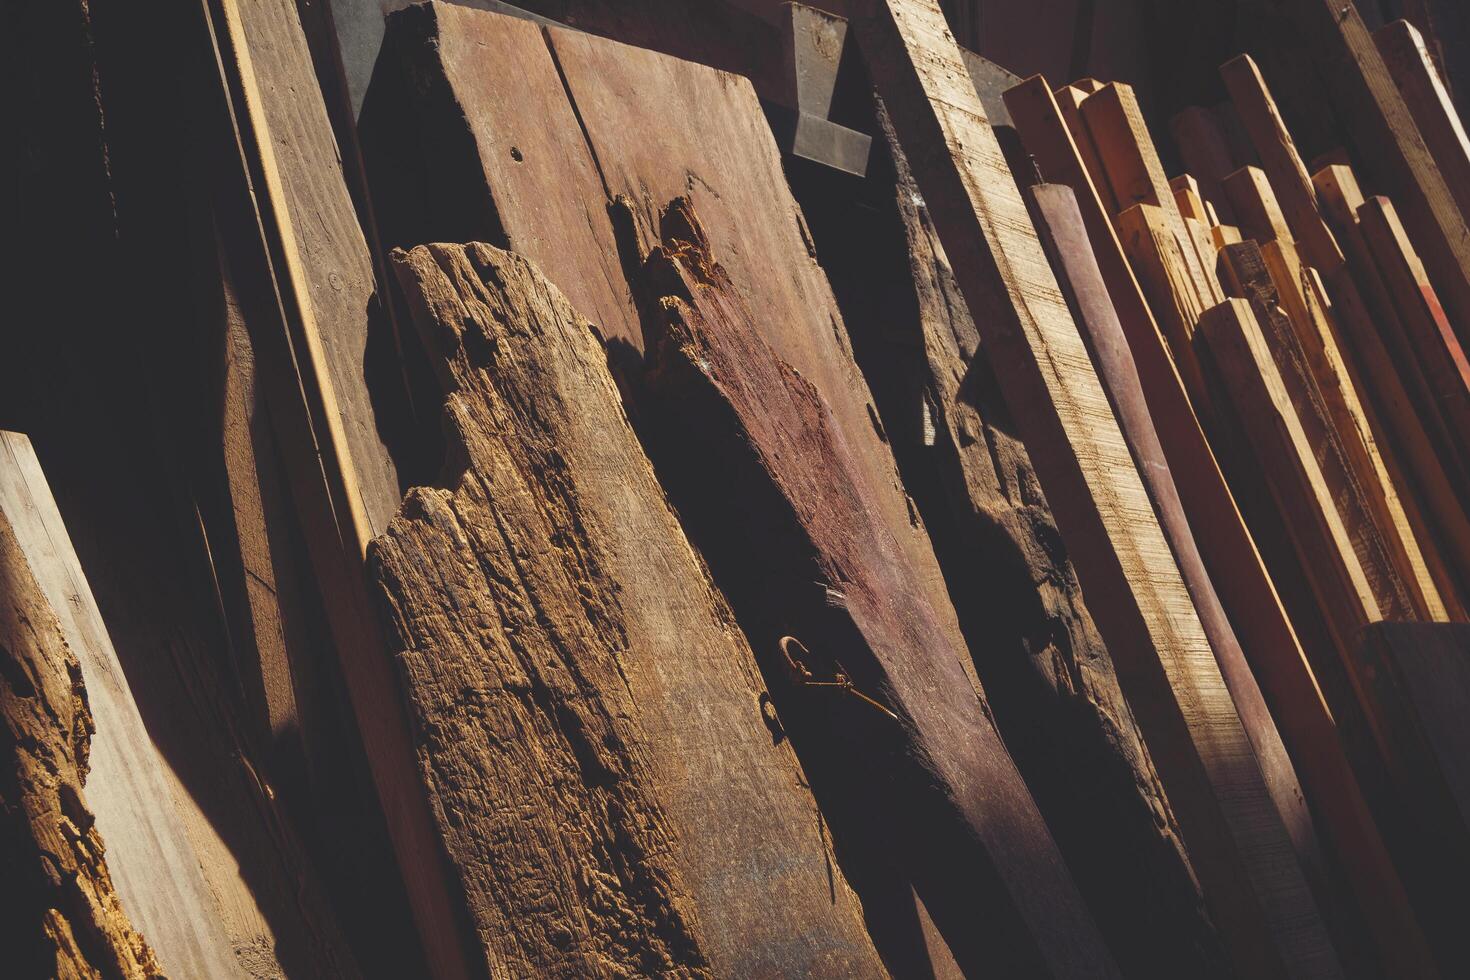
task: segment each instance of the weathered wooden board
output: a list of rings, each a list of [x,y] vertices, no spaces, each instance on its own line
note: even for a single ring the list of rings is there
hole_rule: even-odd
[[[1352,136],[1356,152],[1371,168],[1372,175],[1403,209],[1405,221],[1415,239],[1425,250],[1426,263],[1447,304],[1461,321],[1470,316],[1470,230],[1444,174],[1439,169],[1355,5],[1333,0],[1294,0],[1284,5],[1299,27],[1318,70],[1325,79],[1337,110]]]
[[[1124,975],[1218,975],[1225,962],[1153,764],[1083,596],[1032,465],[1003,401],[988,353],[965,303],[885,113],[877,112],[870,125],[878,133],[864,186],[834,181],[822,171],[791,168],[791,182],[842,310],[846,327],[910,495],[930,533],[995,722]],[[854,124],[867,131],[868,116]]]
[[[1374,41],[1415,122],[1424,141],[1463,214],[1470,214],[1470,141],[1458,111],[1431,56],[1423,36],[1409,20],[1397,20],[1374,31]]]
[[[445,847],[489,973],[882,976],[851,890],[834,871],[817,810],[789,748],[774,742],[762,714],[762,683],[749,648],[682,532],[625,416],[601,343],[563,296],[519,257],[480,245],[421,247],[397,260],[406,296],[449,396],[450,458],[464,467],[446,487],[411,491],[401,514],[372,548],[372,563],[414,718],[420,762]]]
[[[973,91],[967,91],[958,53],[935,3],[881,3],[854,24],[871,74],[892,116],[962,291],[995,357],[996,371],[1064,535],[1081,580],[1135,710],[1161,709],[1140,719],[1217,919],[1243,972],[1266,975],[1292,970],[1334,976],[1340,970],[1238,718],[1120,431]]]
[[[666,243],[649,256],[648,293],[657,300],[650,359],[636,402],[662,480],[758,650],[770,650],[787,633],[801,641],[800,657],[820,681],[844,674],[861,695],[837,689],[796,692],[803,700],[783,715],[817,746],[807,770],[839,798],[825,809],[836,833],[855,833],[870,847],[879,841],[915,886],[963,970],[1113,974],[1110,957],[1033,801],[961,666],[964,653],[954,645],[890,531],[872,521],[877,496],[816,385],[778,356],[756,328],[757,319],[712,254],[688,202],[679,202],[662,220]]]
[[[129,919],[109,874],[105,845],[86,793],[95,725],[81,669],[9,519],[10,509],[0,507],[0,866],[6,869],[5,915],[0,921],[0,944],[5,948],[6,970],[16,976],[155,978],[163,975],[151,948]]]
[[[24,562],[32,589],[19,592],[9,601],[51,611],[34,622],[37,637],[54,651],[64,643],[75,658],[94,728],[88,757],[87,806],[96,816],[96,829],[107,848],[109,872],[123,909],[151,944],[164,971],[179,975],[227,977],[241,975],[215,896],[200,869],[201,859],[174,801],[175,789],[166,774],[168,765],[147,730],[30,442],[21,434],[0,432],[0,513],[4,516],[7,572]],[[17,605],[6,611],[13,615],[25,606]]]

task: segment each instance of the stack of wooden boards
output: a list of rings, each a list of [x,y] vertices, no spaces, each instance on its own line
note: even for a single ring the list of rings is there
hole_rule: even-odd
[[[330,8],[285,0],[204,0],[193,17],[162,7],[130,18],[104,0],[36,12],[35,49],[12,52],[36,92],[60,92],[35,135],[27,130],[23,232],[38,244],[13,288],[29,322],[59,317],[73,268],[51,259],[65,247],[98,286],[66,313],[88,329],[0,336],[0,858],[19,871],[27,912],[0,925],[20,973],[136,976],[1457,976],[1465,965],[1455,902],[1434,901],[1466,868],[1463,742],[1467,365],[1410,234],[1385,198],[1363,199],[1344,159],[1310,178],[1248,60],[1227,65],[1233,128],[1209,112],[1180,117],[1181,149],[1195,176],[1169,182],[1130,89],[1086,80],[1054,93],[1039,77],[1006,95],[1013,123],[1049,184],[1019,186],[935,0],[887,0],[847,12],[871,98],[876,164],[864,209],[842,208],[849,182],[813,189],[781,158],[759,99],[759,56],[739,46],[767,36],[753,0],[706,17],[664,2],[528,4],[584,31],[472,7],[418,3],[391,14],[360,121],[354,122]],[[1434,76],[1400,72],[1449,184],[1464,137]],[[887,222],[872,239],[808,218],[825,193],[838,211],[865,211]],[[155,298],[154,267],[177,267],[190,285]],[[149,37],[198,56],[147,58]]]
[[[1443,794],[1433,804],[1420,796],[1435,712],[1423,705],[1422,730],[1400,742],[1402,713],[1417,715],[1406,674],[1427,669],[1383,660],[1377,631],[1397,634],[1394,624],[1466,622],[1468,472],[1465,468],[1466,329],[1456,327],[1391,199],[1364,195],[1345,150],[1329,154],[1308,170],[1255,63],[1241,55],[1220,69],[1231,102],[1216,109],[1187,109],[1171,121],[1174,149],[1190,171],[1169,180],[1130,85],[1086,79],[1053,91],[1039,75],[1005,93],[1006,105],[1042,179],[1070,189],[1075,211],[1045,206],[1052,187],[1032,188],[1039,231],[1056,235],[1084,232],[1100,271],[1099,287],[1117,315],[1160,435],[1162,461],[1174,473],[1200,554],[1265,696],[1288,747],[1333,863],[1349,881],[1383,953],[1407,975],[1418,975],[1427,941],[1442,963],[1463,963],[1442,905],[1444,871],[1464,846],[1465,811]],[[1415,28],[1402,20],[1379,29],[1375,39],[1437,167],[1451,188],[1462,188],[1470,151],[1461,122]],[[1430,672],[1461,691],[1453,654]],[[1430,780],[1443,788],[1454,784],[1453,767]],[[1437,860],[1423,852],[1427,836],[1444,848]],[[1130,395],[1110,389],[1120,417]]]

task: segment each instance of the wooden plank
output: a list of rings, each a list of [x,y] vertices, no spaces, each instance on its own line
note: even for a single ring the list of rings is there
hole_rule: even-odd
[[[393,650],[403,665],[426,783],[453,868],[484,950],[486,972],[545,973],[664,969],[738,977],[764,971],[819,976],[880,976],[882,969],[846,880],[832,878],[832,854],[810,816],[815,805],[791,750],[773,740],[759,709],[764,686],[749,648],[679,527],[624,412],[602,345],[568,301],[523,259],[485,246],[432,246],[398,258],[400,281],[437,373],[449,394],[450,458],[467,460],[466,472],[445,487],[415,490],[372,552],[372,571],[388,608]],[[602,879],[621,896],[614,909],[579,883]],[[713,772],[695,762],[724,756]]]
[[[868,701],[849,695],[825,709],[828,743],[812,773],[850,801],[891,794],[909,801],[899,808],[843,805],[831,809],[835,835],[859,831],[862,840],[879,841],[915,886],[962,968],[970,973],[990,962],[1006,973],[1045,970],[1064,975],[1086,967],[1110,975],[1116,971],[1027,790],[963,675],[959,655],[888,531],[871,521],[875,492],[814,385],[775,354],[754,327],[755,317],[707,246],[691,209],[681,201],[664,221],[666,240],[646,266],[648,294],[658,303],[650,368],[635,400],[652,456],[675,505],[758,650],[777,647],[784,632],[798,638],[817,678],[843,672]],[[890,712],[905,720],[905,731],[896,741]]]
[[[1154,145],[1131,86],[1115,82],[1088,98],[1083,105],[1083,115],[1121,212],[1141,203],[1160,208],[1168,227],[1180,242],[1187,242],[1189,238]],[[1186,250],[1184,267],[1197,299],[1204,305],[1212,295],[1205,271],[1191,250]]]
[[[1287,859],[1291,846],[1256,765],[1223,767],[1224,744],[1235,761],[1252,759],[1246,738],[1121,434],[973,92],[965,89],[959,55],[934,2],[889,2],[854,23],[871,75],[889,108],[961,288],[994,355],[997,372],[1079,572],[1135,708],[1168,705],[1169,711],[1139,720],[1154,751],[1170,751],[1160,770],[1222,930],[1246,973],[1269,975],[1289,969],[1334,975],[1339,969],[1298,867]],[[1184,703],[1176,699],[1185,689],[1195,693]]]
[[[1384,618],[1411,619],[1415,610],[1392,558],[1393,553],[1355,463],[1349,437],[1358,438],[1355,428],[1345,434],[1336,422],[1341,419],[1352,425],[1351,415],[1344,410],[1335,413],[1330,403],[1340,400],[1340,388],[1329,388],[1331,399],[1318,382],[1318,374],[1331,371],[1321,357],[1313,357],[1302,337],[1312,328],[1299,329],[1281,308],[1293,302],[1271,274],[1271,267],[1254,241],[1229,247],[1224,253],[1233,273],[1233,295],[1249,299],[1264,342],[1277,363],[1277,376],[1296,413],[1296,425],[1303,429],[1314,454],[1314,464],[1326,488],[1326,495],[1352,543],[1356,561],[1371,589],[1374,610]]]
[[[1115,214],[1120,210],[1081,111],[1081,104],[1091,93],[1074,86],[1067,86],[1054,92],[1054,100],[1076,149],[1107,214]],[[1032,76],[1044,87],[1045,83],[1041,76]]]
[[[270,409],[348,691],[430,968],[437,976],[466,977],[465,945],[438,861],[441,850],[418,778],[402,699],[369,604],[363,561],[368,543],[394,513],[400,495],[394,465],[380,434],[389,420],[378,416],[366,382],[367,345],[380,287],[342,175],[341,164],[294,5],[280,0],[209,0],[204,20],[219,55],[220,107],[230,130],[222,135],[216,190],[242,300]]]
[[[1220,70],[1238,114],[1262,162],[1262,167],[1279,201],[1292,237],[1298,244],[1310,264],[1325,272],[1334,272],[1344,261],[1340,248],[1319,213],[1312,181],[1258,67],[1249,55],[1242,54],[1223,65]]]
[[[1326,870],[1312,821],[1295,771],[1243,651],[1206,570],[1142,392],[1136,369],[1092,252],[1073,193],[1066,186],[1042,184],[1027,189],[1038,232],[1121,427],[1206,636],[1254,750],[1273,801],[1292,838],[1300,862],[1321,901],[1330,894]]]
[[[1357,155],[1367,163],[1373,176],[1403,209],[1405,221],[1415,240],[1421,243],[1436,287],[1459,319],[1470,323],[1470,230],[1445,177],[1441,173],[1356,8],[1333,0],[1291,0],[1287,7],[1300,29],[1351,135]]]
[[[1350,168],[1334,164],[1314,176],[1321,198],[1346,252],[1354,285],[1363,289],[1360,296],[1354,288],[1352,296],[1366,307],[1361,314],[1341,320],[1387,431],[1404,464],[1435,526],[1431,537],[1438,542],[1451,569],[1449,581],[1440,581],[1441,594],[1460,597],[1462,607],[1470,578],[1470,520],[1459,495],[1470,482],[1470,477],[1460,477],[1453,453],[1440,449],[1450,443],[1421,367],[1413,353],[1387,287],[1372,258],[1356,212],[1364,201]]]
[[[1033,78],[1005,95],[1014,121],[1045,178],[1072,186],[1098,264],[1129,345],[1151,414],[1209,572],[1268,700],[1277,707],[1277,722],[1300,773],[1308,798],[1337,860],[1346,868],[1384,960],[1406,976],[1426,972],[1424,942],[1403,898],[1403,890],[1344,753],[1334,723],[1292,625],[1207,442],[1176,368],[1120,247],[1112,222],[1103,210],[1044,84]]]
[[[1234,158],[1216,117],[1209,109],[1190,105],[1170,119],[1170,131],[1176,148],[1187,170],[1199,183],[1201,197],[1219,210],[1221,219],[1227,223],[1234,223],[1235,218],[1222,187],[1223,179],[1244,164]]]
[[[1226,961],[1171,812],[1158,824],[1152,815],[1167,798],[1063,546],[1049,507],[1031,488],[1039,486],[1030,457],[1011,425],[990,361],[886,116],[880,109],[871,127],[881,132],[869,173],[895,176],[863,186],[794,174],[792,184],[841,307],[856,359],[867,379],[901,475],[930,534],[971,650],[986,651],[973,659],[996,724],[1124,975],[1219,976]]]
[[[1208,225],[1212,223],[1201,195],[1201,186],[1195,178],[1187,173],[1173,179],[1168,183],[1173,192],[1175,202],[1183,217],[1196,220]]]
[[[1258,167],[1248,166],[1228,176],[1223,185],[1232,207],[1238,218],[1241,234],[1258,242],[1281,240],[1292,241],[1290,229],[1265,172]]]
[[[1218,225],[1210,229],[1212,241],[1217,251],[1223,248],[1227,245],[1237,243],[1244,239],[1239,228],[1231,225]]]
[[[1420,260],[1390,200],[1377,196],[1369,198],[1357,212],[1365,237],[1390,293],[1396,310],[1410,340],[1412,352],[1422,370],[1434,398],[1434,404],[1453,443],[1449,448],[1463,462],[1467,453],[1467,436],[1470,432],[1470,365]]]
[[[1438,70],[1433,63],[1424,38],[1409,20],[1399,20],[1385,25],[1374,32],[1374,41],[1436,165],[1463,214],[1470,214],[1470,142],[1459,114]]]
[[[1191,244],[1178,238],[1163,209],[1141,203],[1117,215],[1115,222],[1124,252],[1143,287],[1149,303],[1168,341],[1171,354],[1195,405],[1196,412],[1209,417],[1209,403],[1202,400],[1206,388],[1192,343],[1195,326],[1204,308],[1188,276],[1185,251],[1193,251]]]
[[[33,589],[15,594],[11,601],[51,610],[39,621],[54,632],[76,658],[93,725],[86,798],[106,847],[112,884],[133,925],[147,937],[164,970],[183,975],[237,976],[238,965],[220,918],[220,909],[201,869],[201,860],[172,797],[174,791],[165,774],[166,763],[147,730],[30,442],[18,433],[0,432],[0,516],[4,520],[7,572],[20,560],[28,569]],[[40,642],[55,643],[42,624]]]

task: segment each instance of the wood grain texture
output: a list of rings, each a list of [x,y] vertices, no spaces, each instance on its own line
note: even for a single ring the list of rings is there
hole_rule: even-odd
[[[1309,263],[1326,273],[1334,271],[1344,262],[1341,250],[1318,210],[1314,187],[1289,131],[1257,65],[1248,55],[1240,55],[1221,66],[1221,73],[1239,117],[1262,163],[1262,167],[1281,204],[1287,224]]]
[[[1284,6],[1301,30],[1311,55],[1353,140],[1358,156],[1367,163],[1373,176],[1404,210],[1404,217],[1416,241],[1422,243],[1436,287],[1443,292],[1447,304],[1461,321],[1470,316],[1470,230],[1444,174],[1440,171],[1356,7],[1333,0],[1292,0]]]
[[[1206,913],[1163,788],[1086,603],[1031,462],[1003,400],[987,347],[982,343],[885,112],[877,108],[871,126],[885,138],[875,143],[865,187],[834,183],[822,172],[791,169],[791,178],[903,477],[930,534],[997,726],[1124,975],[1215,974],[1224,968],[1222,948]]]
[[[1459,113],[1432,58],[1424,37],[1414,25],[1406,20],[1399,20],[1385,25],[1374,32],[1374,41],[1409,110],[1430,153],[1463,214],[1470,213],[1470,142]]]
[[[967,92],[955,44],[933,2],[883,3],[854,24],[874,81],[886,103],[970,309],[992,349],[1000,380],[1078,569],[1080,579],[1135,709],[1160,707],[1156,716],[1139,716],[1202,880],[1216,918],[1243,970],[1266,975],[1292,970],[1337,974],[1337,964],[1247,740],[1106,398],[973,92]]]
[[[134,929],[109,875],[105,846],[86,795],[94,723],[80,664],[69,646],[5,511],[0,511],[0,716],[0,865],[6,875],[6,913],[0,927],[7,969],[17,976],[161,978],[163,974],[145,938]]]
[[[649,296],[658,297],[655,345],[637,401],[661,476],[757,649],[768,649],[786,632],[803,641],[819,678],[838,671],[894,715],[852,697],[826,696],[825,750],[809,768],[815,781],[827,782],[847,805],[826,808],[838,833],[854,833],[870,844],[884,840],[893,861],[911,879],[963,970],[1026,974],[1114,973],[1110,958],[1033,801],[962,667],[962,657],[890,532],[871,520],[876,494],[817,387],[777,355],[754,328],[755,318],[710,250],[691,209],[682,201],[662,221],[666,243],[648,258]]]
[[[135,927],[148,937],[163,970],[184,975],[241,976],[213,891],[203,873],[184,818],[175,807],[167,765],[146,728],[34,452],[24,435],[0,432],[0,509],[6,524],[7,571],[23,560],[32,586],[15,597],[21,602],[42,603],[51,611],[31,622],[55,655],[57,646],[71,649],[86,695],[93,731],[87,760],[88,778],[87,807],[95,814],[96,830],[108,847],[110,876],[118,897]]]
[[[749,648],[682,532],[624,415],[600,342],[564,297],[522,259],[484,246],[432,246],[399,257],[399,276],[445,389],[455,471],[447,487],[415,490],[371,557],[412,709],[423,771],[450,864],[483,952],[482,969],[493,975],[884,975],[851,892],[833,867],[817,811],[789,748],[774,743],[762,717],[762,684]]]

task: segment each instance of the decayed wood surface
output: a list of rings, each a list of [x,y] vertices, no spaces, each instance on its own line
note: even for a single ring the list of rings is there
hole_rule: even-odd
[[[796,691],[801,701],[784,713],[815,781],[838,799],[825,809],[836,832],[882,848],[912,881],[963,969],[1007,974],[1112,975],[1111,959],[1022,780],[961,666],[963,650],[956,648],[890,532],[871,520],[876,497],[834,415],[813,383],[778,356],[755,328],[757,320],[712,254],[689,204],[681,201],[662,221],[666,243],[648,259],[649,295],[658,298],[649,366],[637,402],[660,475],[757,649],[769,650],[787,633],[802,641],[807,667],[821,680],[842,672],[867,700],[839,690]]]
[[[0,929],[6,970],[16,976],[152,978],[163,976],[152,949],[130,922],[109,875],[104,843],[86,795],[94,723],[81,670],[5,512],[0,512],[0,868],[5,868],[6,910]]]
[[[37,459],[24,435],[0,432],[0,514],[4,514],[5,571],[28,570],[12,582],[19,590],[9,601],[28,605],[7,608],[9,622],[24,628],[14,617],[24,608],[35,640],[52,656],[69,647],[86,699],[92,733],[86,764],[88,771],[85,808],[95,815],[95,829],[106,846],[111,880],[132,924],[148,938],[164,971],[183,976],[238,976],[240,969],[219,918],[221,914],[173,797],[174,789],[165,774],[166,765],[145,727]],[[139,968],[149,967],[142,950],[135,950]]]
[[[1124,975],[1219,974],[1224,954],[1207,916],[1166,797],[1063,546],[1031,462],[1003,403],[993,369],[885,114],[878,112],[870,124],[885,137],[874,144],[867,185],[860,191],[815,173],[793,176],[793,186],[842,309],[858,362],[868,382],[906,486],[930,532],[995,721]]]
[[[1267,976],[1287,970],[1336,975],[1337,962],[1215,662],[1115,420],[973,92],[965,91],[957,50],[936,6],[932,2],[884,3],[855,26],[874,80],[888,106],[965,297],[995,355],[997,372],[1079,572],[1079,577],[1137,712],[1146,706],[1169,709],[1139,719],[1156,759],[1215,916],[1243,970]]]
[[[834,866],[819,814],[788,746],[775,744],[763,718],[762,685],[751,652],[682,532],[629,425],[596,335],[561,294],[519,257],[479,245],[422,247],[398,259],[400,279],[448,396],[451,460],[465,468],[447,488],[414,490],[371,556],[411,706],[421,766],[454,876],[483,950],[483,970],[496,975],[720,975],[881,976],[884,972],[863,929],[858,903]]]

